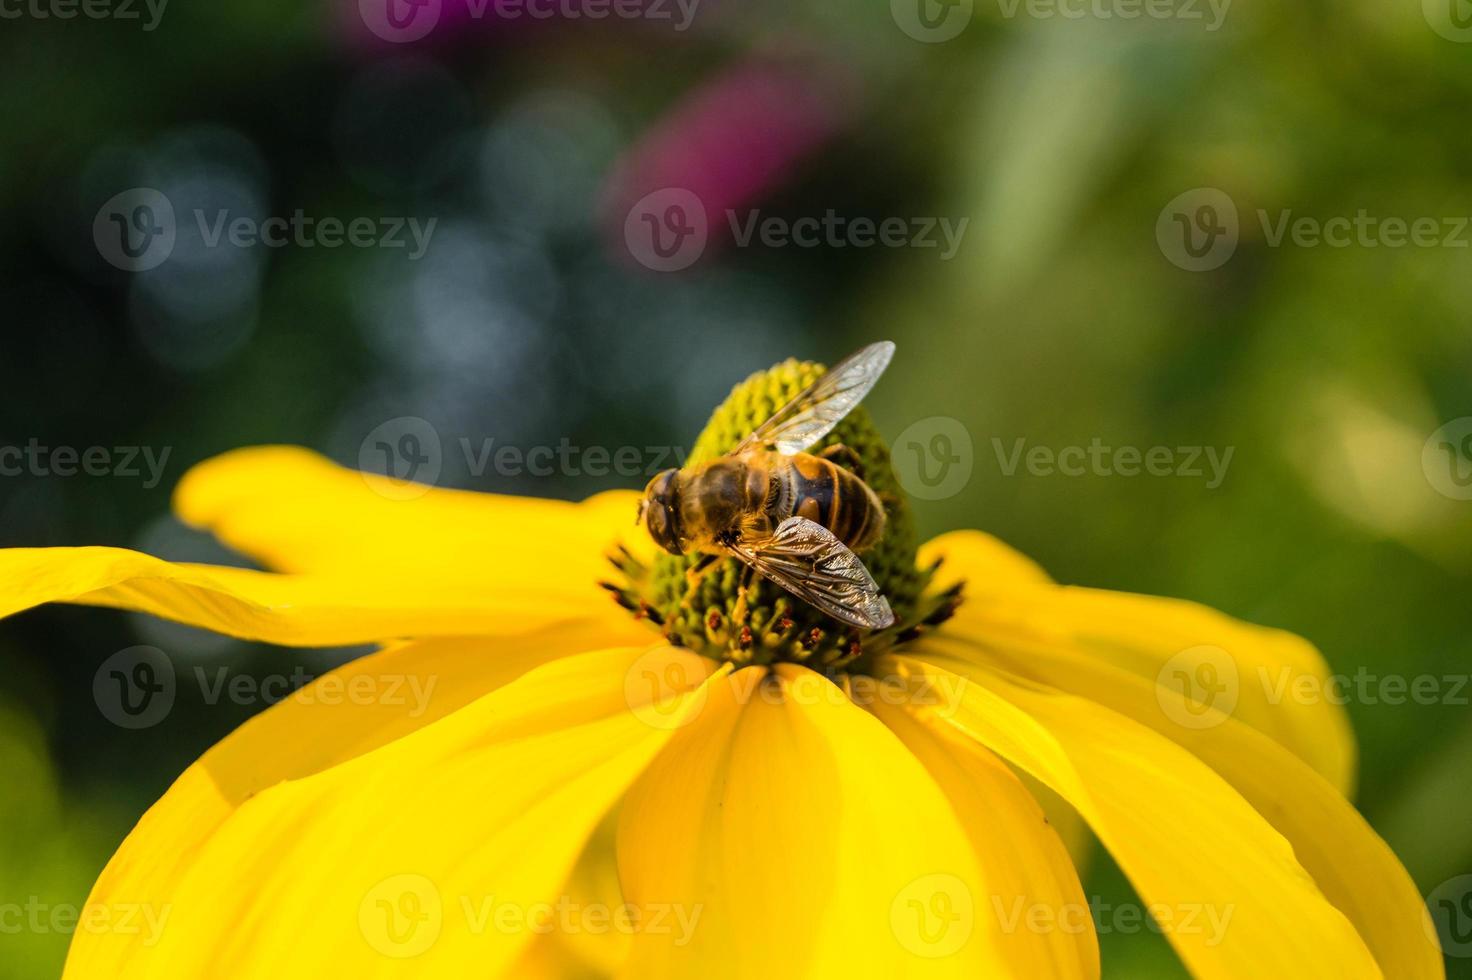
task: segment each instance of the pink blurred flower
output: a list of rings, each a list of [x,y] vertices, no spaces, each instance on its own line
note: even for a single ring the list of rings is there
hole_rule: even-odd
[[[604,215],[618,251],[625,249],[634,209],[663,209],[671,202],[685,210],[700,208],[705,214],[685,216],[703,224],[712,241],[721,241],[728,211],[752,205],[793,176],[801,164],[840,131],[852,115],[853,85],[843,72],[753,60],[728,70],[691,93],[631,147],[612,169],[603,193]]]

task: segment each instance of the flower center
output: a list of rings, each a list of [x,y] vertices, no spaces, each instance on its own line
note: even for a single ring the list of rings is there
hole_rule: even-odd
[[[659,553],[650,568],[623,552],[612,559],[627,582],[606,585],[623,605],[660,626],[671,642],[715,659],[750,665],[792,660],[824,669],[862,669],[863,659],[912,635],[922,626],[945,619],[960,599],[958,589],[939,596],[922,596],[934,569],[916,569],[916,536],[908,504],[892,472],[888,447],[861,405],[809,452],[840,444],[852,451],[836,461],[863,479],[883,503],[886,517],[884,536],[859,555],[895,612],[896,625],[880,632],[862,631],[834,619],[759,575],[744,575],[745,566],[734,558],[721,558],[696,576],[689,574],[703,556]],[[698,439],[685,466],[694,467],[721,456],[824,372],[823,365],[789,359],[738,384],[714,413]]]

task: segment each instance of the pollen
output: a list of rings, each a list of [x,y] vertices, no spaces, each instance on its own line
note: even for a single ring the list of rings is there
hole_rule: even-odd
[[[813,454],[837,443],[852,449],[852,466],[882,500],[887,519],[884,537],[860,555],[896,614],[896,626],[878,633],[858,633],[765,579],[752,575],[742,597],[743,566],[733,558],[722,559],[693,582],[687,574],[700,556],[659,554],[650,569],[620,568],[630,580],[624,592],[652,605],[651,621],[662,621],[664,634],[674,643],[719,660],[752,665],[794,660],[819,668],[851,664],[894,643],[901,634],[934,615],[933,603],[920,599],[934,569],[916,569],[916,536],[909,506],[892,471],[888,448],[862,405],[853,410],[829,436],[810,450]],[[714,413],[693,447],[688,463],[696,464],[722,455],[824,372],[822,364],[789,360],[739,383]]]

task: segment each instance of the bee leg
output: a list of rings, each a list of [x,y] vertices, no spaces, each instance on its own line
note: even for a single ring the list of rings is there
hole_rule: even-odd
[[[719,556],[711,554],[705,554],[693,565],[686,572],[687,584],[692,587],[696,586],[712,568]]]
[[[842,443],[836,443],[823,449],[818,453],[819,457],[833,462],[857,476],[863,480],[863,462],[853,449]]]
[[[737,627],[741,646],[748,646],[751,641],[751,632],[746,623],[748,611],[748,594],[754,575],[754,569],[749,566],[744,566],[738,591],[738,597],[732,611],[731,618],[733,626]]]

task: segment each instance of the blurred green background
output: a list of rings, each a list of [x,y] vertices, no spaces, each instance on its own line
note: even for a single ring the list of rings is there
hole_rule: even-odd
[[[304,443],[355,466],[368,434],[403,417],[423,418],[442,442],[440,484],[571,498],[644,476],[528,475],[477,469],[459,445],[686,446],[733,382],[790,354],[829,361],[874,338],[893,338],[900,353],[868,405],[888,436],[931,432],[936,415],[962,423],[971,475],[945,497],[914,502],[923,532],[978,526],[1029,552],[1062,581],[1185,597],[1309,636],[1346,675],[1465,677],[1472,665],[1472,464],[1472,394],[1472,26],[1465,0],[1177,4],[1129,19],[1130,0],[1055,5],[997,0],[852,4],[687,2],[594,21],[573,4],[547,19],[432,0],[386,23],[374,1],[174,0],[160,14],[59,17],[54,6],[8,6],[0,23],[0,206],[0,446],[167,448],[161,475],[58,475],[29,464],[0,478],[0,545],[110,544],[196,561],[229,558],[169,518],[169,490],[190,464],[239,444]],[[187,684],[167,719],[137,731],[112,726],[93,699],[93,675],[110,654],[141,643],[163,648],[176,665],[258,676],[323,671],[356,651],[287,651],[236,642],[117,612],[51,607],[0,623],[0,903],[78,906],[114,846],[185,765],[263,704],[209,704]],[[1424,892],[1472,869],[1472,691],[1441,681],[1436,704],[1350,702],[1363,758],[1358,805],[1404,860]],[[435,219],[427,248],[209,245],[192,215],[291,216]],[[967,221],[958,248],[738,243],[724,211],[743,216]],[[1008,462],[1018,445],[1058,451],[1095,442],[1112,447],[1205,447],[1232,454],[1224,475],[1062,474]],[[163,193],[177,217],[171,254],[144,272],[109,261],[107,202],[140,186]],[[657,272],[639,232],[698,217],[645,194],[690,188],[706,209],[708,236],[686,268]],[[0,928],[0,977],[55,976],[69,940],[64,929]],[[1102,936],[1106,976],[1178,976],[1166,943],[1152,934]],[[1338,245],[1276,234],[1280,221],[1365,216],[1377,230]],[[1085,889],[1107,904],[1131,900],[1119,872],[1100,859]],[[1425,244],[1397,244],[1392,221],[1435,220]],[[393,23],[434,15],[426,36],[405,40]],[[1448,970],[1472,977],[1466,944]]]

